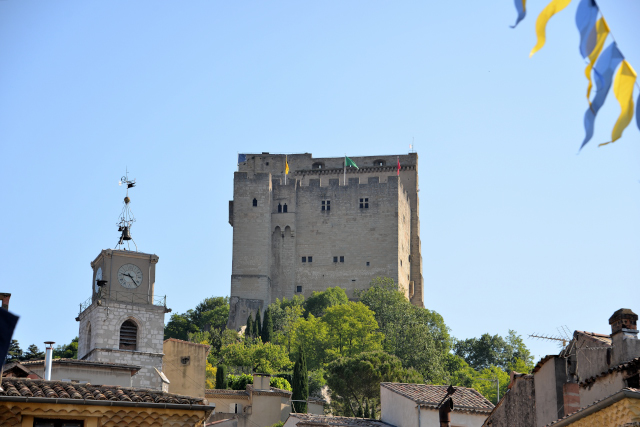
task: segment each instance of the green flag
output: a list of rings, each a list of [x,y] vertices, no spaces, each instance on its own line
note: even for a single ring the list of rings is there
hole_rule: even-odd
[[[355,162],[346,156],[345,157],[345,166],[350,167],[354,167],[357,169],[359,169]]]

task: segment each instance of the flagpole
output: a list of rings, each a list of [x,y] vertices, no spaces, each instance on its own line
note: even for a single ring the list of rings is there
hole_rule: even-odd
[[[344,171],[343,186],[346,186],[346,158],[347,158],[345,153],[344,167]]]
[[[287,161],[287,155],[285,155],[285,171],[284,184],[286,187],[287,179],[287,171],[286,169],[288,164]]]

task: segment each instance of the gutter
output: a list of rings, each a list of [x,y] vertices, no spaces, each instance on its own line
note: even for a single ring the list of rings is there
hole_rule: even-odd
[[[622,390],[598,402],[554,423],[547,424],[547,426],[551,426],[558,427],[567,426],[575,422],[609,406],[625,398],[640,399],[640,392],[633,392],[629,390]]]
[[[112,406],[135,407],[145,407],[159,409],[174,409],[191,410],[214,411],[215,405],[174,404],[170,403],[133,402],[104,400],[90,400],[82,399],[60,398],[33,397],[15,396],[0,396],[0,402],[44,403],[66,404],[96,406]]]

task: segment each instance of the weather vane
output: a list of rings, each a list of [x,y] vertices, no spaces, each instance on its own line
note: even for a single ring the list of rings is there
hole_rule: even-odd
[[[127,189],[123,207],[120,216],[119,221],[116,225],[118,226],[118,230],[121,234],[119,241],[116,246],[116,249],[123,249],[125,250],[130,249],[129,241],[133,242],[137,253],[137,246],[131,235],[131,226],[136,220],[130,208],[130,202],[131,200],[128,195],[129,189],[135,187],[136,184],[135,179],[131,180],[128,177],[128,170],[126,170],[126,175],[120,178],[119,185],[125,184]],[[127,248],[124,247],[126,241]]]

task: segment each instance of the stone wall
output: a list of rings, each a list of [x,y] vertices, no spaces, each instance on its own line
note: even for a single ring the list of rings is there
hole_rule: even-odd
[[[357,291],[367,288],[373,277],[382,276],[393,278],[412,303],[423,306],[423,291],[419,231],[417,173],[417,154],[399,156],[402,169],[397,177],[397,156],[351,157],[361,169],[349,169],[345,177],[342,167],[344,158],[312,158],[310,154],[288,156],[290,171],[285,182],[284,169],[285,155],[258,155],[248,155],[247,162],[240,164],[234,179],[234,199],[230,206],[230,222],[233,226],[233,258],[231,284],[231,311],[228,327],[237,329],[244,324],[248,315],[264,309],[277,298],[290,298],[297,294],[307,297],[314,292],[337,286],[343,287],[351,299],[357,298]]]
[[[78,358],[93,361],[137,365],[143,367],[132,379],[132,386],[158,389],[162,389],[162,381],[155,369],[162,370],[165,307],[141,304],[126,304],[105,299],[94,301],[78,318],[80,322],[79,333],[79,347]],[[137,326],[137,343],[136,350],[119,350],[120,327],[127,320],[132,320]]]
[[[516,378],[508,393],[502,398],[499,404],[485,422],[483,426],[492,427],[534,427],[537,425],[535,408],[536,400],[534,381],[533,375],[526,375]]]

